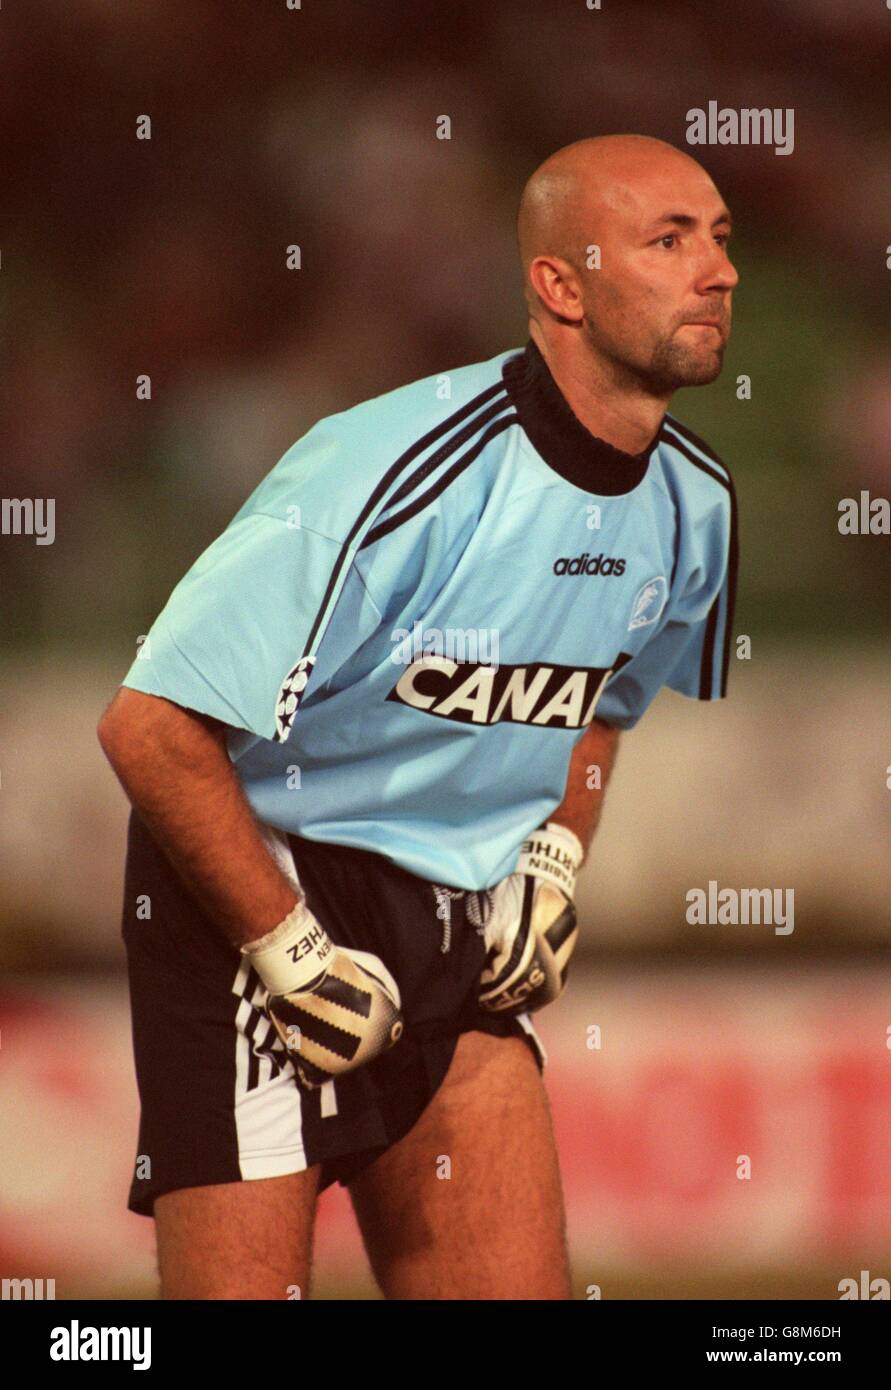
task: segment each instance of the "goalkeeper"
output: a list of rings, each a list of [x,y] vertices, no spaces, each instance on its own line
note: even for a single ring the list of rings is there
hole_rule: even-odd
[[[649,137],[619,136],[580,141],[547,159],[524,189],[518,227],[531,335],[526,347],[410,385],[321,421],[290,449],[175,589],[100,725],[100,740],[132,803],[123,911],[141,1122],[129,1209],[155,1217],[162,1293],[170,1299],[307,1297],[317,1194],[335,1180],[348,1187],[375,1277],[390,1298],[567,1299],[570,1288],[562,1191],[542,1069],[546,1059],[532,1016],[562,993],[577,932],[573,887],[597,821],[621,730],[633,728],[662,685],[703,701],[725,694],[737,564],[735,501],[729,472],[706,445],[665,411],[675,388],[714,381],[721,369],[736,275],[726,254],[730,218],[708,174],[686,154]]]

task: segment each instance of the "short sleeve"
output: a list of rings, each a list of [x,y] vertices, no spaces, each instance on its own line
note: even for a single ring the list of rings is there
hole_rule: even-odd
[[[664,685],[688,697],[701,700],[716,700],[726,696],[738,560],[738,546],[735,501],[731,487],[721,499],[721,504],[686,538],[669,600],[652,636],[606,685],[597,709],[597,719],[625,730],[634,727]]]
[[[203,553],[176,588],[150,630],[123,684],[145,693],[157,695],[272,741],[285,741],[313,671],[320,642],[348,561],[341,543],[304,527],[293,528],[279,517],[252,513],[236,518],[224,533]],[[365,615],[372,624],[379,617],[376,610]]]

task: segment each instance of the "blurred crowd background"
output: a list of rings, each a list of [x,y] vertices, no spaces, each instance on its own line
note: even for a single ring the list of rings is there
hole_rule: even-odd
[[[0,1264],[3,1274],[58,1276],[58,1292],[152,1293],[151,1224],[123,1211],[137,1122],[119,924],[126,803],[95,742],[94,725],[174,584],[290,444],[318,418],[418,377],[490,357],[527,339],[513,231],[521,184],[550,151],[584,135],[633,130],[684,146],[689,108],[793,107],[795,152],[735,145],[691,149],[713,176],[737,220],[732,254],[741,276],[723,377],[706,390],[679,392],[671,411],[708,439],[733,470],[740,506],[741,568],[735,632],[751,637],[752,658],[732,661],[727,705],[699,707],[666,692],[622,749],[602,828],[579,890],[585,933],[569,995],[542,1022],[566,1176],[579,1292],[596,1283],[607,1297],[837,1297],[837,1281],[863,1269],[891,1279],[891,890],[889,886],[891,537],[839,535],[838,504],[845,497],[891,497],[891,119],[888,106],[891,12],[875,0],[756,0],[726,5],[560,0],[266,4],[33,0],[0,16],[0,127],[6,163],[0,191],[0,427],[3,498],[55,498],[55,542],[0,534],[0,970]],[[795,889],[795,933],[686,924],[685,892],[707,884]],[[326,1195],[319,1230],[320,1290],[335,1298],[370,1288],[343,1192]],[[756,1151],[751,1180],[736,1178],[736,1156]],[[603,1027],[602,1048],[587,1046],[589,1024]],[[151,399],[136,398],[140,375],[151,377]],[[738,399],[738,376],[751,378],[751,400]],[[151,140],[136,139],[141,116],[151,117]]]

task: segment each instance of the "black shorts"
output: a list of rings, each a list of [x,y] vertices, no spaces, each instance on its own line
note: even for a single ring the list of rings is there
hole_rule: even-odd
[[[508,1019],[479,1012],[475,993],[485,957],[477,895],[435,885],[368,851],[279,835],[278,857],[290,854],[309,907],[336,943],[375,952],[399,984],[406,1030],[397,1044],[377,1059],[311,1092],[299,1086],[288,1054],[262,1010],[265,990],[252,967],[197,904],[135,813],[130,817],[122,931],[127,953],[135,1063],[141,1108],[136,1167],[127,1205],[133,1212],[152,1216],[155,1197],[175,1189],[284,1175],[321,1163],[320,1191],[335,1181],[345,1184],[413,1127],[445,1077],[461,1033],[473,1030],[525,1038],[542,1068],[546,1057],[528,1014]]]

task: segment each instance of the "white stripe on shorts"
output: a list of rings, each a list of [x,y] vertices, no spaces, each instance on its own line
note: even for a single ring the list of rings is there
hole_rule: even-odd
[[[524,1013],[517,1016],[517,1021],[531,1038],[539,1054],[543,1068],[547,1063],[547,1054],[540,1037],[536,1030],[528,1013]]]
[[[307,1168],[303,1133],[302,1094],[287,1052],[261,1008],[267,991],[244,958],[231,988],[240,1000],[236,1015],[236,1069],[234,1107],[240,1172],[244,1179],[277,1176]],[[267,826],[260,827],[274,860],[299,892],[300,887],[292,854],[286,837],[279,831]],[[275,1058],[255,1052],[255,1048],[270,1049]]]
[[[308,1166],[305,1153],[302,1118],[302,1095],[294,1074],[292,1063],[265,1015],[257,1016],[266,990],[256,978],[248,998],[250,967],[246,959],[241,965],[232,989],[240,998],[236,1016],[234,1114],[236,1128],[239,1166],[242,1178],[246,1180],[280,1175],[302,1170]],[[254,1046],[268,1046],[276,1053],[276,1060],[254,1053]],[[253,1038],[246,1031],[253,1024]]]

